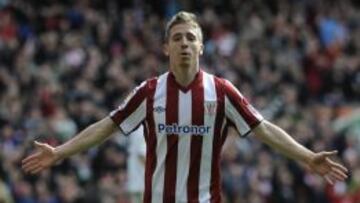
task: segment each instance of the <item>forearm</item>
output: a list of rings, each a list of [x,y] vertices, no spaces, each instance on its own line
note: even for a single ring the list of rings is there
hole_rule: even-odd
[[[63,159],[82,151],[86,150],[94,146],[103,142],[116,130],[116,126],[109,117],[107,117],[89,126],[74,137],[65,143],[55,148],[55,152],[59,159]]]
[[[314,157],[314,153],[296,141],[287,133],[283,130],[277,126],[267,121],[265,121],[254,129],[255,136],[263,142],[273,148],[277,150],[286,156],[295,160],[307,163]]]

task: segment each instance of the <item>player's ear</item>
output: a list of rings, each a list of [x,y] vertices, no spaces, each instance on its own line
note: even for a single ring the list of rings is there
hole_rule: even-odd
[[[169,56],[169,47],[167,42],[166,41],[163,45],[163,53],[167,56]]]
[[[204,47],[203,43],[201,43],[200,46],[200,55],[203,55]]]

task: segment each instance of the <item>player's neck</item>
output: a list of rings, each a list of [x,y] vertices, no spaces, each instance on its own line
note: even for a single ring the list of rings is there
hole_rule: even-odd
[[[181,67],[175,67],[171,68],[171,72],[172,72],[175,78],[176,82],[180,85],[184,87],[187,87],[194,79],[196,75],[199,70],[199,67],[197,66],[195,67],[187,67],[189,68]]]

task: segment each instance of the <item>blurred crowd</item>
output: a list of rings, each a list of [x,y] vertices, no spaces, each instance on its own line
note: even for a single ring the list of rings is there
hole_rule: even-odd
[[[307,203],[360,203],[360,3],[354,0],[297,0],[201,0],[197,1],[157,0],[131,0],[126,1],[106,0],[34,0],[30,1],[14,0],[0,0],[0,202],[10,203],[111,202],[129,203],[126,185],[127,178],[126,163],[127,153],[127,140],[124,136],[116,135],[100,146],[65,160],[54,167],[36,176],[25,174],[21,171],[21,159],[33,150],[32,140],[44,141],[54,146],[62,143],[90,124],[104,117],[122,101],[129,91],[142,81],[167,70],[167,59],[162,52],[164,26],[169,17],[181,9],[196,13],[203,29],[205,49],[201,62],[202,69],[231,80],[262,114],[286,130],[298,141],[315,151],[336,149],[341,162],[350,169],[349,177],[346,182],[329,185],[320,177],[309,172],[302,164],[290,161],[262,144],[250,135],[244,139],[229,137],[224,148],[222,164],[223,194],[225,202],[274,203],[302,202]],[[237,134],[233,129],[228,134]]]

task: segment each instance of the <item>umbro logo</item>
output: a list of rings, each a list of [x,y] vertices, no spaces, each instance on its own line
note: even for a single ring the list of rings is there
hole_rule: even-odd
[[[158,106],[154,108],[154,112],[159,113],[165,112],[167,110],[165,108],[161,106]]]

